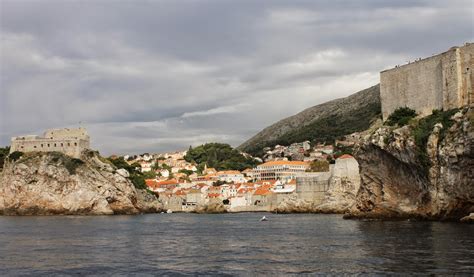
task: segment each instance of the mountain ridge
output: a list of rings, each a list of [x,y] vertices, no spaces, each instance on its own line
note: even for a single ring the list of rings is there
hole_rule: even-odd
[[[239,146],[239,150],[255,155],[261,155],[262,148],[278,144],[289,144],[306,140],[323,142],[333,140],[338,137],[367,129],[372,121],[380,117],[381,112],[380,91],[380,85],[378,84],[355,93],[349,96],[332,100],[306,109],[292,116],[283,119],[267,127]]]

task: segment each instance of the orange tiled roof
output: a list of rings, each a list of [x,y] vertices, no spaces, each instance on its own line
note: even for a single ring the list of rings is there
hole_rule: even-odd
[[[262,196],[266,195],[271,194],[271,191],[268,189],[270,188],[260,187],[254,192],[254,195],[262,195]]]
[[[337,159],[344,159],[355,158],[353,156],[348,154],[345,154],[341,156]]]
[[[308,165],[308,163],[307,162],[299,161],[272,161],[259,165],[260,166],[269,166],[286,165],[299,166],[304,165]]]
[[[229,170],[225,171],[221,171],[217,172],[217,175],[234,174],[241,174],[241,172],[236,170]]]

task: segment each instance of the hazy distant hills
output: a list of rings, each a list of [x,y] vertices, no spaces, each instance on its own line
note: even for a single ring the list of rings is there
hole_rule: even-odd
[[[332,141],[337,138],[354,132],[366,130],[375,119],[380,118],[381,114],[380,89],[379,85],[375,85],[344,98],[336,99],[307,109],[293,116],[284,119],[264,129],[253,137],[238,147],[239,150],[255,155],[261,155],[263,148],[267,146],[274,146],[275,144],[288,145],[295,142],[299,142],[307,140],[314,141]]]

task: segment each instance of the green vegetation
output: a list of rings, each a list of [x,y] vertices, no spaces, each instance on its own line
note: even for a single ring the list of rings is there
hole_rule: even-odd
[[[192,170],[182,169],[177,172],[179,173],[183,173],[187,175],[188,176],[193,174],[194,172]]]
[[[64,165],[70,174],[73,175],[76,173],[76,169],[85,163],[84,162],[84,161],[75,158],[71,158],[67,156],[65,156]]]
[[[334,151],[333,155],[336,159],[337,158],[345,154],[353,155],[354,150],[353,147],[341,145],[336,145]]]
[[[145,179],[149,179],[150,178],[146,177],[150,175],[143,174],[140,169],[141,167],[138,163],[134,163],[130,165],[125,161],[123,157],[118,157],[120,158],[109,158],[109,160],[115,167],[119,169],[122,168],[128,171],[130,175],[129,178],[134,185],[137,189],[146,189],[147,187],[145,181]]]
[[[24,154],[24,153],[19,151],[15,151],[13,152],[9,155],[8,156],[9,159],[13,161],[16,161],[21,158]]]
[[[228,144],[214,143],[208,143],[195,148],[190,148],[187,153],[185,157],[184,157],[186,161],[191,162],[198,164],[198,167],[201,171],[205,164],[209,167],[217,168],[215,169],[219,170],[237,170],[241,171],[247,168],[255,167],[258,163],[255,159],[244,157],[238,150],[234,149]]]
[[[10,149],[10,147],[8,146],[6,147],[0,147],[0,171],[3,168],[5,160],[7,157],[9,153]]]
[[[429,159],[426,150],[428,139],[433,129],[435,124],[440,123],[444,126],[440,131],[439,136],[439,141],[443,140],[445,136],[445,132],[452,126],[454,122],[450,119],[455,113],[459,111],[458,109],[454,109],[446,111],[433,110],[432,115],[420,119],[418,123],[414,126],[413,133],[414,138],[418,149],[418,158],[422,166],[426,168],[430,166]]]
[[[311,162],[310,167],[307,171],[310,172],[325,172],[329,171],[329,162],[327,161],[315,160]]]
[[[385,124],[389,126],[393,126],[397,125],[401,127],[408,124],[410,120],[416,117],[417,115],[416,111],[407,107],[399,107],[391,114],[389,116],[385,123]]]
[[[268,147],[272,147],[277,144],[284,145],[289,145],[296,142],[300,142],[308,140],[313,143],[326,143],[333,144],[336,139],[340,139],[344,136],[352,133],[367,130],[373,122],[375,120],[381,116],[381,108],[380,101],[376,103],[370,103],[362,109],[355,110],[355,111],[348,115],[334,114],[316,120],[307,125],[300,128],[295,131],[291,131],[283,135],[276,140],[272,141],[264,141],[250,146],[245,149],[244,150],[250,154],[261,157],[263,156],[263,148]]]

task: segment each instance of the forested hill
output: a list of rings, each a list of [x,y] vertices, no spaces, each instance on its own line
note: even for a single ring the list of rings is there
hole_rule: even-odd
[[[288,145],[295,142],[301,142],[307,140],[321,142],[332,142],[337,138],[354,132],[366,130],[375,119],[380,118],[381,114],[380,89],[379,85],[375,85],[344,98],[336,99],[307,109],[293,116],[284,119],[266,128],[238,147],[239,150],[261,157],[263,147],[278,145]]]

